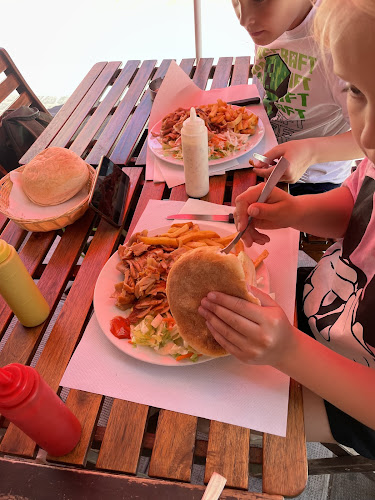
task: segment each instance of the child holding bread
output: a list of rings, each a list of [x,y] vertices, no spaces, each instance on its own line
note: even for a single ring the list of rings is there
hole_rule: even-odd
[[[245,245],[251,246],[253,242],[264,244],[270,239],[261,231],[289,226],[301,231],[338,240],[325,254],[305,281],[299,314],[299,329],[290,324],[283,311],[274,300],[256,288],[250,289],[261,301],[261,306],[221,293],[211,292],[202,301],[200,311],[215,339],[230,353],[245,363],[272,365],[304,385],[304,406],[307,439],[312,441],[337,442],[355,449],[361,455],[375,460],[375,407],[373,394],[375,385],[375,329],[374,325],[375,293],[375,85],[372,62],[375,51],[375,6],[372,0],[342,0],[338,9],[336,0],[322,0],[315,19],[315,36],[325,48],[331,51],[335,74],[346,82],[346,95],[353,135],[365,157],[354,173],[338,188],[324,193],[294,197],[275,187],[267,203],[256,203],[263,185],[253,186],[236,199],[237,230],[244,228],[249,214],[253,217],[253,222],[244,236]]]

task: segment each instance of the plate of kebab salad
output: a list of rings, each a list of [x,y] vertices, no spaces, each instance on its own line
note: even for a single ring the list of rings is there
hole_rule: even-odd
[[[195,224],[187,222],[134,234],[125,245],[120,245],[117,252],[111,256],[101,271],[94,290],[94,307],[97,319],[103,332],[112,344],[125,353],[135,358],[149,363],[166,366],[184,366],[208,361],[215,358],[200,354],[185,342],[179,334],[177,325],[170,311],[166,293],[166,282],[169,270],[175,261],[184,253],[203,245],[211,245],[221,248],[227,245],[235,235],[226,227],[218,229],[209,224]],[[263,261],[268,252],[258,255],[252,247],[245,250],[253,261],[256,268],[257,286],[269,292],[269,275]],[[244,249],[241,239],[234,249],[237,254]]]
[[[259,117],[243,107],[228,104],[219,99],[215,104],[195,106],[197,116],[203,119],[208,130],[208,149],[209,165],[215,165],[239,157],[253,149],[261,140],[264,134],[264,126]],[[184,122],[190,115],[190,109],[178,108],[154,125],[150,132],[148,141],[151,151],[158,157],[163,160],[174,164],[183,166],[183,159],[181,137],[181,130]]]

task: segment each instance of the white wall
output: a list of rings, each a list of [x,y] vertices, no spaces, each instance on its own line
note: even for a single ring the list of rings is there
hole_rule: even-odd
[[[69,96],[94,63],[105,60],[125,61],[129,59],[154,59],[173,58],[178,62],[183,58],[195,56],[193,0],[62,0],[0,0],[2,13],[1,20],[0,46],[6,49],[34,91],[39,96]],[[238,23],[230,0],[202,0],[202,57],[209,57],[253,55],[253,44],[249,36]]]

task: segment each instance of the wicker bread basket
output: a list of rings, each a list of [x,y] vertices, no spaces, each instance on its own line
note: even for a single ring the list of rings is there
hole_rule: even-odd
[[[95,170],[91,165],[87,164],[87,167],[89,171],[89,178],[87,184],[87,196],[78,204],[59,216],[43,219],[26,219],[13,216],[9,209],[9,197],[13,184],[10,178],[10,174],[5,175],[0,181],[0,212],[10,219],[22,228],[28,231],[37,232],[45,232],[62,228],[73,223],[83,215],[87,209],[89,204],[89,197],[95,176]],[[13,170],[21,173],[25,167],[25,165]]]

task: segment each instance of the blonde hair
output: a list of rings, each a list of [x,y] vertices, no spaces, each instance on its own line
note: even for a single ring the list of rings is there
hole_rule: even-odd
[[[322,0],[320,4],[316,9],[316,14],[314,20],[314,36],[321,49],[322,53],[329,51],[341,35],[346,31],[350,37],[350,27],[353,17],[353,11],[361,12],[373,17],[375,20],[375,4],[374,0]]]

